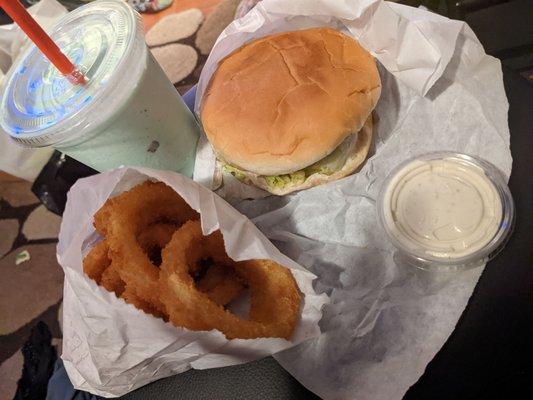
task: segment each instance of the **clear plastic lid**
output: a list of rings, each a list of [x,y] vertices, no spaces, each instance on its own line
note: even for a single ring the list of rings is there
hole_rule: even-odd
[[[13,67],[5,80],[0,112],[0,122],[2,129],[18,142],[32,147],[53,145],[76,138],[85,133],[88,127],[103,122],[128,95],[131,85],[142,71],[136,64],[142,64],[143,54],[147,51],[144,44],[142,26],[139,22],[139,16],[124,2],[117,0],[102,0],[84,6],[68,14],[60,20],[51,33],[53,40],[86,77],[87,84],[82,86],[70,83],[43,55],[35,46],[31,47]],[[125,78],[129,80],[130,84],[124,83]]]
[[[378,198],[378,213],[381,224],[394,246],[398,249],[401,260],[420,268],[450,271],[472,268],[483,264],[495,256],[504,246],[512,231],[514,222],[514,203],[504,177],[496,167],[486,161],[469,155],[449,152],[435,152],[409,159],[394,169],[384,183]]]

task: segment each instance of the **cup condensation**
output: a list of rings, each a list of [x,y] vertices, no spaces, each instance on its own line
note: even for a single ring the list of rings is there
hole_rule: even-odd
[[[11,69],[4,82],[0,113],[0,125],[16,142],[29,147],[51,146],[100,171],[126,165],[142,166],[177,171],[191,177],[194,164],[195,151],[200,129],[197,122],[146,46],[140,16],[121,0],[97,0],[70,13],[59,22],[50,36],[86,76],[88,83],[83,87],[72,84],[55,69],[33,45]]]

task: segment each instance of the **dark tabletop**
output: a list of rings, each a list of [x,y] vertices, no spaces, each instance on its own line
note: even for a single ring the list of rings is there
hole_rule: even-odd
[[[533,219],[531,214],[533,202],[533,183],[531,178],[533,138],[533,86],[517,73],[504,68],[504,83],[510,105],[509,118],[513,167],[509,185],[516,204],[516,229],[507,246],[500,255],[486,266],[472,297],[452,335],[428,366],[423,376],[405,395],[405,399],[519,399],[514,394],[521,388],[532,388],[533,377],[532,362],[528,352],[533,354],[533,240]],[[194,370],[155,382],[126,395],[121,399],[220,399],[314,399],[318,397],[309,392],[277,364],[273,358],[268,358],[244,365],[199,371]],[[185,99],[191,101],[192,92]]]

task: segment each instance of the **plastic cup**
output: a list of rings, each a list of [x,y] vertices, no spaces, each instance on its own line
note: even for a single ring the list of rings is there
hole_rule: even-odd
[[[196,146],[200,131],[198,123],[145,45],[141,17],[121,0],[99,0],[86,5],[66,15],[51,32],[51,37],[87,78],[87,84],[82,86],[70,83],[34,46],[23,55],[4,80],[0,110],[0,126],[17,143],[30,147],[51,146],[87,165],[101,171],[125,165],[142,166],[176,171],[192,176]]]
[[[514,202],[504,177],[497,167],[486,161],[470,155],[452,152],[434,152],[421,155],[408,160],[393,169],[385,181],[378,196],[377,207],[380,223],[392,244],[398,249],[397,259],[424,270],[448,272],[460,271],[480,266],[492,259],[503,249],[513,230],[514,224]]]

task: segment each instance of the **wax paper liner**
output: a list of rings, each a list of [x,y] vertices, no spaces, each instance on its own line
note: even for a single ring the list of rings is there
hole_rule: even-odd
[[[460,32],[466,29],[471,33],[470,29],[464,23],[447,19],[425,11],[377,0],[340,0],[336,1],[320,0],[263,0],[246,15],[230,24],[219,36],[203,68],[198,84],[195,105],[195,112],[200,115],[203,95],[220,60],[244,44],[260,37],[279,32],[317,27],[330,27],[353,37],[376,58],[388,73],[420,95],[425,96],[445,71],[454,53]],[[194,180],[214,189],[220,184],[216,173],[215,158],[206,138],[202,135],[197,155]],[[222,189],[221,195],[229,199],[250,197],[255,198],[267,196],[265,191],[252,190],[243,185],[237,185],[227,173],[226,180],[230,188]]]
[[[117,397],[155,380],[194,368],[201,369],[226,366],[255,360],[288,348],[320,334],[318,325],[322,307],[328,296],[315,294],[311,284],[315,276],[279,252],[251,222],[217,195],[180,174],[139,168],[122,168],[79,180],[70,190],[62,222],[57,253],[59,262],[65,273],[63,312],[63,361],[68,374],[75,388],[106,397]],[[278,339],[228,340],[218,331],[195,332],[173,326],[140,311],[98,286],[83,273],[81,260],[98,238],[93,227],[93,215],[108,198],[122,192],[147,179],[161,181],[170,186],[200,213],[203,232],[207,235],[217,229],[222,231],[228,254],[235,260],[256,259],[271,259],[291,269],[302,293],[301,319],[291,340]]]
[[[373,144],[366,162],[356,174],[338,181],[283,197],[271,196],[261,199],[267,195],[224,174],[224,185],[217,191],[246,215],[285,253],[318,276],[315,288],[329,295],[332,303],[326,307],[320,325],[324,333],[318,338],[275,355],[280,364],[306,387],[327,400],[362,399],[381,400],[400,399],[418,378],[452,332],[482,272],[482,268],[449,275],[420,271],[401,263],[377,220],[375,201],[386,177],[393,168],[408,158],[431,151],[455,151],[474,155],[493,162],[508,178],[512,162],[507,121],[508,104],[504,90],[500,62],[487,54],[468,25],[424,10],[376,0],[264,0],[245,16],[229,25],[219,37],[204,67],[198,86],[196,112],[200,111],[203,94],[219,60],[244,43],[271,33],[321,26],[332,27],[356,38],[377,60],[382,83],[381,97],[374,112]],[[195,180],[214,188],[214,154],[204,136],[201,140],[195,166]]]

